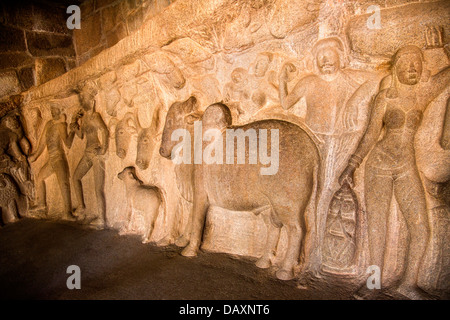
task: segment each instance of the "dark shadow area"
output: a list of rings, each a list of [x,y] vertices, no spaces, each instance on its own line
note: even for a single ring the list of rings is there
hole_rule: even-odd
[[[202,253],[196,258],[187,258],[180,255],[181,249],[174,246],[161,248],[148,244],[142,244],[138,236],[120,236],[116,230],[95,230],[73,223],[25,219],[0,229],[0,299],[177,299],[221,299],[225,300],[244,299],[276,300],[281,299],[352,299],[351,294],[342,289],[317,286],[309,289],[299,289],[296,281],[281,281],[274,278],[273,270],[260,270],[248,259],[238,258],[223,254],[209,253]],[[70,275],[65,272],[70,265],[78,265],[81,270],[81,290],[69,290],[65,284]]]

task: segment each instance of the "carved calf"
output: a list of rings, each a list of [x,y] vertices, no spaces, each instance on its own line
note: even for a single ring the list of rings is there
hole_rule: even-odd
[[[126,189],[127,205],[127,225],[124,231],[128,231],[129,230],[132,218],[133,210],[139,211],[144,213],[146,224],[148,228],[146,233],[143,237],[143,243],[149,242],[153,231],[155,222],[158,216],[160,208],[164,208],[164,200],[161,190],[155,186],[144,185],[142,181],[138,178],[134,167],[131,166],[126,168],[118,174],[118,178],[124,181]]]
[[[287,280],[293,278],[293,268],[298,262],[301,247],[306,231],[305,210],[315,189],[320,160],[316,146],[308,134],[302,128],[289,122],[278,120],[263,120],[240,126],[231,126],[231,116],[229,108],[220,102],[206,108],[202,118],[203,129],[217,128],[225,136],[227,129],[241,129],[245,132],[251,129],[255,130],[259,140],[262,130],[272,131],[278,129],[279,139],[279,149],[267,146],[272,152],[280,151],[277,172],[271,175],[262,175],[260,170],[266,167],[260,163],[252,164],[248,163],[236,164],[236,153],[233,164],[210,163],[194,164],[194,210],[192,220],[192,230],[189,244],[181,253],[186,256],[195,256],[198,252],[204,226],[205,216],[209,206],[216,206],[235,211],[250,211],[256,214],[267,213],[270,219],[266,219],[268,230],[266,247],[263,255],[257,262],[258,267],[266,268],[270,266],[272,256],[278,241],[281,227],[286,226],[288,234],[288,243],[287,252],[280,269],[276,274],[279,279]],[[184,102],[173,104],[167,114],[160,150],[161,156],[171,159],[173,148],[180,142],[172,140],[172,133],[178,129],[191,130],[189,123],[197,113],[195,97]],[[249,150],[248,143],[244,148],[247,157],[256,150]]]

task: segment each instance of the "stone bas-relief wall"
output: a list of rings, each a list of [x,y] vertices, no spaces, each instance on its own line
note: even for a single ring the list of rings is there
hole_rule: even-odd
[[[15,112],[18,126],[4,125],[8,134],[3,153],[11,158],[11,147],[25,138],[30,144],[16,152],[30,174],[21,180],[6,172],[17,184],[16,192],[29,208],[16,216],[73,220],[99,228],[109,227],[143,236],[143,242],[183,246],[182,255],[195,257],[200,249],[249,257],[261,268],[270,268],[268,274],[287,281],[293,279],[305,288],[319,280],[352,288],[358,298],[375,298],[381,291],[395,298],[422,299],[449,295],[449,265],[448,228],[450,164],[449,137],[449,4],[445,1],[420,2],[318,1],[189,1],[179,0],[148,21],[134,33],[67,74],[27,92],[3,108]],[[229,129],[253,132],[259,147],[247,143],[244,164],[226,156]],[[381,270],[381,290],[367,288],[368,270]],[[11,135],[12,127],[22,126],[24,134]],[[210,135],[200,145],[194,135]],[[184,162],[170,160],[177,153]],[[377,10],[365,12],[373,4]]]

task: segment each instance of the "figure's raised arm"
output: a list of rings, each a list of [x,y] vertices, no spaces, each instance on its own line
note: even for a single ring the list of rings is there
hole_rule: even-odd
[[[429,81],[424,84],[420,95],[421,101],[420,102],[427,106],[427,105],[444,91],[444,89],[450,85],[450,66],[448,66],[430,78]]]
[[[288,91],[287,84],[289,80],[289,73],[292,73],[296,71],[295,66],[291,63],[287,63],[283,65],[279,78],[279,93],[281,106],[286,110],[290,108],[304,96],[306,92],[306,83],[303,79],[298,82],[290,94]]]

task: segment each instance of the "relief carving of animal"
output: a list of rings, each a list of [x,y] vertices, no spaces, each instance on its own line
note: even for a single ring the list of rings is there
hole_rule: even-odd
[[[114,133],[116,148],[116,153],[119,158],[124,159],[127,155],[132,136],[137,133],[137,131],[134,114],[129,112],[125,114],[121,120],[117,122],[115,129],[115,135]]]
[[[243,164],[236,164],[236,153],[233,164],[203,163],[194,165],[194,209],[192,219],[192,230],[189,244],[181,253],[185,256],[196,256],[200,247],[206,214],[210,206],[216,206],[235,211],[248,211],[258,214],[269,213],[268,234],[265,250],[261,258],[256,262],[257,267],[268,268],[271,264],[271,258],[278,242],[281,226],[286,227],[288,235],[288,246],[281,268],[276,274],[279,279],[288,280],[294,277],[293,267],[298,264],[301,246],[310,246],[304,241],[307,232],[311,231],[311,226],[306,227],[309,221],[305,216],[305,210],[317,188],[317,172],[319,172],[320,160],[318,150],[312,139],[302,128],[289,122],[280,120],[263,120],[240,126],[231,126],[231,114],[229,108],[221,103],[215,103],[206,109],[201,119],[204,128],[216,128],[225,135],[226,129],[254,130],[260,140],[261,130],[278,130],[279,135],[278,146],[279,153],[278,170],[275,174],[262,175],[261,170],[267,167],[261,163],[251,164],[247,161]],[[196,98],[192,97],[181,103],[176,103],[171,106],[167,114],[160,150],[161,156],[170,159],[174,148],[179,142],[172,140],[172,133],[178,129],[192,130],[192,120],[198,115]],[[267,150],[275,151],[276,147],[271,141],[267,146]],[[247,157],[253,152],[246,143],[245,150]]]
[[[133,212],[136,211],[141,212],[144,216],[147,229],[146,234],[143,235],[143,243],[149,242],[154,228],[155,222],[161,209],[165,208],[164,197],[161,190],[155,186],[146,185],[137,177],[135,168],[131,166],[126,168],[118,174],[118,178],[124,182],[126,189],[127,207],[126,211],[127,217],[127,224],[123,232],[129,231],[133,216]],[[168,244],[165,238],[158,243],[158,245],[164,245]]]

